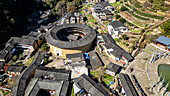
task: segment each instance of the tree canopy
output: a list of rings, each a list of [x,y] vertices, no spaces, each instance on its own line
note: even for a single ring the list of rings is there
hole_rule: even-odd
[[[161,27],[163,30],[161,34],[162,35],[167,37],[170,38],[170,21],[167,21],[167,22],[161,25]]]

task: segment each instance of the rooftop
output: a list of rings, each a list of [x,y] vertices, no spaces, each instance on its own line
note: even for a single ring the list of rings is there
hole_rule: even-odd
[[[22,72],[23,71],[25,67],[24,66],[16,65],[12,65],[8,67],[7,70],[7,71],[14,72]]]
[[[168,46],[169,45],[170,47],[170,38],[168,38],[164,36],[160,36],[155,40],[163,44]]]
[[[116,73],[120,70],[121,66],[111,63],[107,66],[106,70],[107,69],[108,70]]]
[[[113,27],[113,28],[117,29],[116,28],[124,27],[128,28],[119,21],[115,21],[110,23]]]
[[[0,61],[0,70],[3,70],[4,64],[5,66],[5,61]]]
[[[50,31],[47,32],[45,37],[46,37],[47,42],[52,45],[60,48],[73,49],[71,48],[77,49],[75,48],[83,47],[92,42],[96,37],[96,33],[94,29],[86,25],[76,23],[74,24],[64,24],[56,26]],[[75,32],[82,29],[81,33],[85,34],[86,35],[82,38],[78,40],[74,41],[66,41],[60,40],[56,34],[58,34],[59,31],[65,29],[66,31],[70,28],[74,29],[73,28],[75,29],[70,31],[74,31],[72,32],[76,31]]]
[[[70,78],[71,71],[69,70],[59,69],[44,67],[42,66],[38,68],[35,73],[34,78],[42,78],[40,77],[47,78],[45,77],[49,78],[47,77],[52,77],[52,80],[62,81],[63,80],[69,80]]]
[[[95,82],[89,77],[86,75],[84,74],[79,77],[75,79],[74,78],[74,82],[77,86],[78,87],[81,89],[85,89],[90,95],[95,96],[110,96],[102,87]]]
[[[53,96],[65,96],[67,95],[67,91],[69,86],[69,82],[65,81],[55,81],[45,80],[37,78],[32,78],[30,82],[25,91],[25,96],[33,96],[37,95],[40,89],[46,89],[50,90],[55,91],[55,95]]]
[[[90,63],[92,67],[92,69],[95,69],[103,65],[101,60],[100,59],[100,58],[96,52],[95,51],[91,51],[90,53],[89,51],[89,57]]]
[[[121,82],[121,86],[122,85],[125,92],[126,96],[139,96],[136,90],[129,77],[127,74],[120,73],[119,76]]]
[[[116,57],[123,56],[126,60],[131,61],[129,60],[133,60],[133,57],[127,52],[119,46],[118,46],[114,40],[113,40],[112,36],[107,33],[100,33],[102,34],[98,34],[98,36],[102,36],[103,39],[105,43],[103,45],[108,49],[113,49],[113,51],[109,52],[112,54]]]
[[[34,71],[40,64],[44,58],[44,55],[47,53],[43,52],[37,52],[34,57],[30,65],[24,70],[22,72],[17,78],[15,81],[15,82],[12,88],[12,94],[10,95],[15,96],[23,96],[26,88],[27,87],[26,83],[28,79],[32,73],[33,71],[34,73]]]

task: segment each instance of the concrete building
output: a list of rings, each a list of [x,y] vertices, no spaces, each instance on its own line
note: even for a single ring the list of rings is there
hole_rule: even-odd
[[[162,49],[168,51],[170,51],[170,38],[168,38],[164,36],[159,36],[158,38],[154,40],[152,44],[153,44]]]
[[[50,50],[53,54],[57,56],[66,57],[66,54],[72,54],[76,53],[85,52],[89,50],[92,46],[96,37],[96,33],[95,30],[90,27],[86,25],[76,23],[74,24],[65,24],[59,25],[54,27],[51,31],[47,32],[45,37],[47,41],[50,46]]]

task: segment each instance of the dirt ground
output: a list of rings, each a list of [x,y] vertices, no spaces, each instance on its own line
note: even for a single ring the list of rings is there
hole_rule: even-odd
[[[158,79],[157,68],[159,64],[163,62],[163,63],[167,64],[166,63],[170,62],[170,58],[167,58],[163,59],[165,58],[158,59],[155,63],[151,64],[148,64],[148,72],[150,79],[150,83],[147,77],[147,75],[145,67],[146,64],[150,59],[154,51],[155,52],[161,52],[159,51],[161,50],[157,49],[149,44],[148,44],[145,49],[143,49],[141,53],[140,53],[134,58],[136,59],[132,61],[126,70],[128,71],[131,68],[133,68],[133,72],[132,70],[131,74],[135,75],[138,81],[142,88],[148,96],[156,96],[156,94],[159,96],[160,96],[160,93],[156,93],[157,88],[156,86],[153,90],[154,90],[154,95],[153,92],[149,92],[148,89],[152,85],[156,83]]]

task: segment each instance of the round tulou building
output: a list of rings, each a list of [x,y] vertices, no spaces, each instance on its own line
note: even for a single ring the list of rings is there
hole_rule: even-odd
[[[47,32],[45,37],[46,39],[46,40],[50,46],[50,51],[57,56],[66,56],[66,54],[72,54],[81,52],[85,52],[89,50],[91,48],[96,37],[96,33],[94,29],[86,25],[76,23],[74,24],[64,24],[55,26],[53,29]]]

